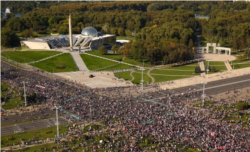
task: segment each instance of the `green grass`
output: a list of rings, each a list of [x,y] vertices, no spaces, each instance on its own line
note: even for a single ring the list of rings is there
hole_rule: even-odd
[[[118,61],[122,61],[123,55],[108,53],[107,55],[103,55],[98,52],[100,51],[94,50],[90,51],[86,52],[86,53],[95,55],[103,57],[110,59],[117,60]]]
[[[49,143],[51,144],[37,145],[39,146],[28,147],[21,151],[24,152],[31,152],[38,151],[42,151],[41,148],[45,149],[44,150],[44,152],[46,147],[47,147],[47,151],[51,151],[52,152],[53,151],[53,147],[57,147],[58,146],[59,147],[61,145],[54,143]],[[20,150],[14,150],[13,151],[17,152]]]
[[[224,62],[213,61],[209,61],[209,66],[217,66],[215,65],[221,66],[225,66]],[[208,65],[207,64],[207,61],[204,61],[204,66]]]
[[[90,70],[94,70],[107,67],[108,66],[116,64],[116,62],[111,61],[104,59],[100,59],[102,58],[95,57],[88,55],[84,54],[80,54],[81,57],[88,68]]]
[[[236,64],[234,65],[234,69],[237,69],[250,67],[250,63],[248,64]],[[233,68],[233,65],[230,66]]]
[[[182,75],[178,76],[169,76],[155,75],[151,74],[151,76],[155,79],[155,83],[169,81],[171,81],[179,79],[188,78],[193,76],[180,76]]]
[[[34,130],[25,132],[17,133],[9,135],[1,136],[1,147],[7,147],[3,144],[7,144],[8,146],[9,142],[11,144],[15,143],[16,145],[17,141],[20,145],[20,138],[24,141],[28,141],[29,139],[33,140],[32,139],[34,135],[36,140],[40,140],[48,138],[54,138],[56,134],[56,126],[53,126],[55,127],[41,129],[37,130]],[[63,126],[59,126],[59,128],[60,134],[65,133],[67,130],[68,132],[68,127],[65,127],[65,125],[61,125]],[[46,132],[50,132],[51,130],[51,133],[46,134]]]
[[[69,53],[65,53],[63,54],[49,59],[39,62],[35,63],[34,66],[48,72],[53,72],[53,68],[54,68],[54,72],[63,72],[78,71],[78,69],[73,60],[70,54]],[[65,66],[65,69],[56,69],[57,66]],[[32,65],[34,64],[29,64]]]
[[[204,106],[209,106],[207,105],[215,104],[211,101],[205,101],[204,104]],[[197,107],[201,107],[202,105],[202,103],[197,103],[199,104],[195,104],[192,106]]]
[[[134,40],[134,37],[130,36],[116,36],[116,39],[119,40]]]
[[[142,62],[136,61],[132,58],[128,57],[126,57],[123,61],[123,62],[131,64],[138,66],[143,66],[143,62],[141,61]],[[150,67],[151,66],[148,60],[145,59],[144,62],[144,66],[146,67]]]
[[[141,84],[141,79],[142,75],[140,70],[138,70],[133,73],[132,74],[134,77],[135,79],[131,82]],[[152,79],[147,75],[147,71],[149,70],[144,70],[143,73],[144,73],[143,76],[144,83],[143,84],[151,83],[152,81]]]
[[[114,73],[115,76],[119,78],[123,78],[125,80],[132,80],[132,77],[130,75],[131,71],[126,71],[124,72],[120,72]]]
[[[184,76],[188,75],[192,76],[194,72],[194,70],[190,71],[178,71],[172,70],[170,69],[172,68],[168,68],[171,70],[168,70],[155,69],[150,72],[152,74],[156,74],[171,75],[176,75],[180,76],[184,75]]]
[[[62,52],[56,51],[5,51],[1,53],[1,55],[10,59],[17,62],[22,63],[26,63],[35,61],[51,56],[61,53]]]
[[[124,64],[120,63],[119,64],[103,69],[99,70],[102,71],[107,71],[112,70],[116,70],[125,69],[132,68],[134,67]]]
[[[17,108],[20,104],[21,106],[24,105],[24,100],[21,100],[21,96],[18,96],[13,98],[11,97],[17,94],[17,90],[13,89],[15,90],[12,90],[12,91],[6,100],[4,106],[3,104],[3,109],[10,109]],[[9,90],[10,89],[7,89],[11,87],[7,84],[3,82],[1,82],[1,100],[3,101],[7,92],[9,92]]]

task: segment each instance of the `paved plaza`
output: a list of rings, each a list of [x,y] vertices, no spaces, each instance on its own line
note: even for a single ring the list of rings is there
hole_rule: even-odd
[[[231,55],[219,54],[196,54],[196,60],[200,59],[198,60],[202,61],[203,60],[218,61],[232,61],[237,59],[236,56]]]
[[[56,75],[69,80],[75,81],[78,83],[84,84],[92,88],[104,88],[108,87],[125,86],[129,86],[133,85],[132,82],[123,80],[124,79],[119,79],[111,72],[86,72],[78,71],[76,72],[69,72],[55,73],[55,75]],[[94,77],[92,78],[88,77],[92,74]]]

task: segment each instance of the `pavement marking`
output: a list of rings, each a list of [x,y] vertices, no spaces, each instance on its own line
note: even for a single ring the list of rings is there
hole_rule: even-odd
[[[221,85],[219,85],[211,87],[205,88],[205,90],[207,90],[220,87],[229,85],[233,84],[237,84],[238,83],[250,81],[250,79],[246,79],[248,80],[245,80],[234,82]],[[204,89],[198,89],[200,90],[195,90],[197,91],[201,91]]]

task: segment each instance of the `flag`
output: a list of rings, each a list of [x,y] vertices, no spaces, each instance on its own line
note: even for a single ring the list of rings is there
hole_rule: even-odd
[[[43,89],[44,89],[46,88],[40,85],[37,85],[35,86]]]

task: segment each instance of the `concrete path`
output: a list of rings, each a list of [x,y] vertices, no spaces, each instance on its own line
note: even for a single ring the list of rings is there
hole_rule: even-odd
[[[224,63],[228,71],[231,71],[232,69],[232,68],[228,61],[225,61]]]
[[[154,69],[149,69],[151,70],[148,70],[147,74],[152,80],[151,84],[154,84],[155,83],[155,79],[150,75],[150,72]]]
[[[202,72],[206,70],[205,69],[204,62],[203,61],[198,63]]]
[[[159,83],[158,83],[162,89],[171,89],[176,88],[183,87],[187,86],[200,84],[202,82],[207,82],[209,83],[213,81],[222,80],[229,78],[231,78],[245,75],[249,75],[250,73],[250,67],[247,68],[243,68],[235,70],[230,71],[220,72],[212,74],[209,74],[208,79],[205,75],[204,77],[200,76],[196,76],[188,78],[181,79],[170,81],[174,83],[165,82]]]
[[[80,52],[70,52],[71,55],[75,63],[80,71],[87,71],[85,72],[89,71],[89,70],[82,59],[79,53]]]
[[[132,82],[134,80],[134,76],[132,74],[136,71],[132,71],[131,70],[130,75],[132,78],[130,81]]]
[[[84,52],[83,54],[84,54],[96,57],[108,60],[115,62],[121,63],[124,64],[131,66],[140,67],[140,66],[135,65],[123,62],[111,59],[99,56],[87,53]]]
[[[50,57],[45,58],[32,62],[26,63],[29,64],[39,62],[46,60],[50,58],[52,58],[63,54],[65,53],[60,53],[52,56],[48,56]]]

